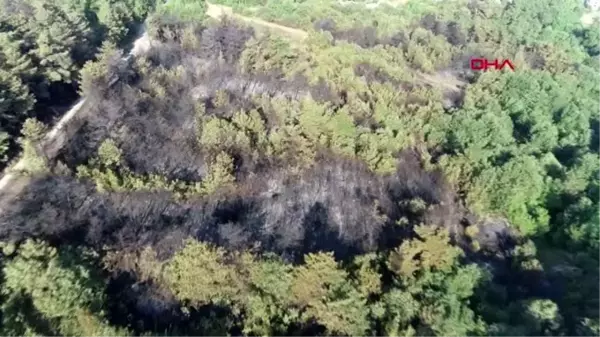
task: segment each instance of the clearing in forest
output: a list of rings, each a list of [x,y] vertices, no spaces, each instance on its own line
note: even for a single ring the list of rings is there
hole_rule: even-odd
[[[600,12],[596,11],[594,12],[585,13],[581,18],[581,23],[585,26],[589,26],[593,24],[594,24],[594,20],[600,18]]]

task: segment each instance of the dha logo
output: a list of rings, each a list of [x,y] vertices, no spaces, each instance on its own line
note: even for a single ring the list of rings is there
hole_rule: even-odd
[[[514,72],[514,66],[511,61],[507,59],[501,62],[497,59],[492,61],[485,59],[473,58],[470,62],[470,68],[473,70],[482,71],[480,70],[487,71],[491,66],[496,70],[501,70],[507,66]]]

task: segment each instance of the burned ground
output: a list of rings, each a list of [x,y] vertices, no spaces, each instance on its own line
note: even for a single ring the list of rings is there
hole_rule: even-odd
[[[406,155],[397,173],[384,178],[373,174],[360,162],[331,156],[322,158],[309,170],[293,177],[283,169],[277,168],[269,169],[240,184],[239,192],[175,202],[168,192],[154,192],[100,193],[89,183],[67,176],[44,176],[34,179],[18,199],[5,212],[0,221],[0,234],[3,239],[18,240],[30,237],[43,238],[58,244],[79,244],[121,250],[136,250],[148,246],[154,247],[161,255],[166,256],[175,251],[186,237],[192,237],[233,249],[251,248],[259,243],[263,249],[281,254],[292,260],[296,260],[306,253],[324,250],[335,252],[341,259],[396,244],[409,233],[406,228],[395,232],[396,222],[400,217],[409,217],[412,223],[427,222],[433,225],[451,227],[461,220],[460,208],[447,189],[440,186],[437,175],[420,171],[413,155]],[[413,200],[423,200],[425,208],[416,210],[409,205]],[[398,233],[396,238],[381,238],[384,228],[389,233]]]
[[[593,228],[589,224],[597,208],[597,175],[597,147],[588,147],[597,130],[592,100],[581,99],[589,85],[578,80],[592,73],[585,64],[567,63],[569,53],[546,32],[561,30],[546,18],[543,43],[526,43],[530,36],[515,36],[536,26],[509,27],[510,35],[494,34],[496,28],[523,17],[523,2],[515,1],[497,15],[490,15],[494,8],[473,3],[464,11],[439,3],[437,13],[418,13],[388,25],[378,18],[330,14],[336,21],[309,16],[298,28],[317,22],[310,33],[230,12],[245,25],[227,19],[181,23],[171,16],[150,18],[148,48],[143,56],[126,58],[109,47],[81,72],[86,111],[55,141],[42,149],[30,132],[24,132],[28,159],[47,164],[21,178],[15,198],[3,196],[0,220],[1,261],[5,270],[2,294],[8,306],[28,302],[13,312],[38,311],[64,334],[71,335],[68,323],[81,324],[81,317],[57,316],[43,304],[57,302],[62,312],[89,313],[109,326],[128,329],[128,334],[261,335],[403,335],[570,334],[583,328],[580,323],[597,316],[597,302],[587,299],[597,292],[597,256],[587,260],[583,251],[593,246]],[[473,73],[467,70],[471,57],[491,57],[499,49],[523,61],[524,72]],[[73,305],[61,300],[80,297],[76,277],[86,277],[88,268],[97,273],[98,312],[86,303]],[[295,21],[293,12],[310,2],[275,2],[263,17],[285,15],[279,22]],[[2,332],[10,313],[2,302]],[[49,281],[31,280],[34,272],[45,273]],[[245,13],[263,14],[258,3]],[[202,2],[193,2],[198,13],[206,12]],[[563,241],[565,252],[557,254],[556,242]],[[208,16],[219,8],[208,4]],[[63,255],[77,250],[82,256]]]
[[[137,175],[159,174],[167,179],[191,183],[205,179],[211,152],[198,141],[199,118],[217,118],[228,122],[236,112],[258,111],[270,134],[281,126],[277,112],[259,103],[257,97],[294,101],[317,95],[324,104],[327,97],[343,97],[343,93],[334,93],[324,81],[312,85],[300,76],[284,79],[274,73],[252,74],[241,72],[236,64],[244,49],[244,43],[254,35],[252,30],[225,20],[208,27],[195,27],[187,43],[181,42],[190,36],[178,29],[149,50],[146,56],[135,61],[127,68],[115,66],[121,80],[113,86],[100,85],[88,95],[90,109],[78,130],[57,157],[71,172],[65,175],[52,174],[36,178],[2,216],[0,237],[19,240],[28,237],[42,237],[54,242],[83,244],[133,250],[150,245],[165,253],[175,251],[178,240],[190,236],[233,248],[248,248],[259,242],[264,249],[277,252],[295,259],[308,252],[331,249],[342,258],[394,244],[410,233],[409,227],[399,229],[396,223],[401,219],[412,224],[425,222],[457,231],[463,213],[460,202],[439,172],[426,172],[417,153],[409,150],[396,154],[397,170],[384,175],[374,173],[361,161],[319,147],[314,164],[292,174],[284,157],[272,158],[261,150],[257,157],[236,143],[227,149],[235,158],[237,191],[176,201],[167,191],[98,192],[88,180],[75,178],[78,167],[93,160],[101,143],[107,139],[112,139],[123,153],[123,165]],[[354,69],[374,83],[392,82],[390,75],[359,63]],[[391,84],[402,89],[402,84],[397,82]]]

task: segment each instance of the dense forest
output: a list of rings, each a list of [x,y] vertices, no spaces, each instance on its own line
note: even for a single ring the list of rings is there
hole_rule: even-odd
[[[0,150],[5,164],[17,156],[28,163],[16,198],[0,192],[0,335],[357,335],[424,336],[599,335],[600,143],[600,24],[582,25],[583,1],[576,0],[343,1],[339,0],[125,0],[0,0]],[[80,95],[87,97],[87,108],[67,128],[66,144],[50,156],[43,143],[46,132]],[[482,72],[469,70],[473,58],[510,59],[516,68]],[[152,41],[148,51],[131,59],[122,57],[143,24]],[[234,14],[216,19],[209,12],[225,6]]]

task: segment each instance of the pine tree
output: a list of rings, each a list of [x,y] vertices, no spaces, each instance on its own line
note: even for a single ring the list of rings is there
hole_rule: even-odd
[[[104,285],[98,274],[94,274],[94,259],[90,252],[64,247],[59,251],[43,242],[28,240],[19,246],[14,257],[7,262],[3,269],[5,279],[3,293],[13,299],[18,300],[15,296],[25,295],[31,299],[31,304],[43,317],[48,323],[52,323],[51,329],[62,335],[72,335],[84,333],[90,335],[117,334],[124,335],[126,331],[110,328],[99,313],[104,303],[103,289]],[[24,326],[22,332],[31,331],[32,327]]]
[[[225,153],[221,152],[216,157],[212,163],[210,164],[208,174],[203,180],[201,186],[201,191],[206,194],[210,195],[211,194],[220,188],[227,187],[235,181],[234,173],[233,159]]]
[[[20,78],[24,83],[28,83],[31,79],[32,76],[36,74],[37,70],[30,55],[22,51],[26,49],[24,40],[16,32],[12,31],[13,32],[0,32],[0,67],[4,70]]]
[[[171,290],[178,299],[188,301],[194,306],[198,307],[211,302],[218,303],[228,303],[237,298],[241,290],[235,268],[227,263],[228,255],[224,249],[215,247],[209,244],[188,240],[183,249],[176,254],[168,263],[165,270],[165,280]]]
[[[128,8],[127,4],[121,1],[107,0],[102,0],[99,5],[98,16],[99,20],[107,29],[107,41],[114,43],[119,43],[129,32],[129,27],[134,18],[130,7]]]
[[[96,60],[87,62],[80,71],[80,91],[82,95],[90,97],[92,93],[98,92],[94,88],[101,87],[106,87],[114,79],[121,61],[122,53],[113,42],[104,42],[96,58]]]
[[[366,300],[361,295],[348,279],[348,273],[340,268],[334,258],[332,253],[317,253],[305,255],[305,263],[294,270],[294,278],[291,290],[295,302],[305,310],[302,314],[305,320],[315,319],[326,327],[331,334],[338,333],[352,335],[364,335],[368,328]]]
[[[22,133],[23,137],[20,138],[19,141],[23,150],[22,153],[22,158],[26,163],[25,172],[30,173],[35,173],[44,172],[48,170],[46,157],[40,152],[39,145],[45,135],[47,128],[44,124],[33,118],[28,118],[23,124]]]
[[[101,164],[102,165],[108,167],[118,166],[122,159],[122,151],[120,150],[112,139],[104,140],[98,149],[98,158]]]
[[[75,47],[77,40],[77,33],[70,23],[65,13],[55,4],[46,0],[36,0],[35,4],[36,8],[35,20],[32,24],[32,29],[35,29],[37,35],[35,40],[36,46],[32,53],[37,57],[40,68],[40,72],[51,82],[65,82],[69,83],[76,78],[76,66],[71,56],[71,51]]]
[[[419,238],[406,241],[390,255],[389,262],[389,268],[401,277],[405,279],[410,279],[418,276],[418,273],[424,271],[448,271],[454,264],[458,256],[462,253],[459,248],[453,247],[449,244],[449,233],[445,230],[438,230],[429,226],[418,226],[414,228]]]
[[[18,127],[21,122],[26,118],[27,114],[33,106],[35,101],[29,90],[18,77],[0,68],[0,126],[6,130],[11,131]]]

